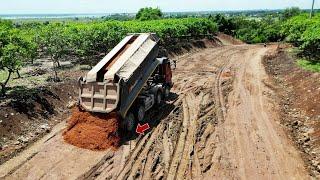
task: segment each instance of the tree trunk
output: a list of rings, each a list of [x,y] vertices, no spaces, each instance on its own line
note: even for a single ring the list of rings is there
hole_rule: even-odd
[[[2,87],[1,92],[1,93],[4,97],[6,90],[6,86],[10,79],[12,72],[13,71],[9,71],[9,74],[5,82],[3,83],[1,83],[1,89]]]
[[[54,80],[56,83],[58,80],[58,74],[56,70],[54,70],[55,75]]]
[[[56,64],[53,60],[53,64],[54,76],[54,81],[57,81],[58,79],[58,75],[56,65]]]
[[[16,69],[16,73],[18,76],[18,78],[21,78],[21,76],[18,69],[17,71]]]
[[[57,62],[57,67],[60,68],[61,68],[61,66],[59,60],[55,61]]]
[[[53,64],[54,77],[53,78],[54,81],[58,81],[58,75],[56,65],[57,62],[53,57],[52,55],[50,58]]]

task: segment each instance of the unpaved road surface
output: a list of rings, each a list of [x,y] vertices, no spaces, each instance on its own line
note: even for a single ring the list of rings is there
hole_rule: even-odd
[[[276,47],[271,46],[267,48],[257,45],[232,45],[205,49],[198,52],[179,57],[177,63],[177,68],[174,73],[174,79],[175,85],[169,102],[157,111],[152,111],[148,118],[153,128],[146,134],[127,141],[116,151],[95,152],[81,149],[66,144],[61,137],[61,130],[64,125],[60,124],[54,131],[29,149],[4,164],[0,168],[0,178],[9,179],[76,179],[89,178],[96,179],[308,179],[309,177],[299,153],[288,139],[279,122],[279,109],[273,92],[268,83],[268,78],[261,62],[262,56]]]

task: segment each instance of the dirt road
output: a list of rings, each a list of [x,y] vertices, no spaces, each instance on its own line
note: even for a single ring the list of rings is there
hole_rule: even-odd
[[[268,82],[268,78],[261,63],[261,57],[268,51],[274,50],[272,46],[267,48],[257,45],[232,45],[205,49],[198,52],[179,57],[177,61],[177,68],[174,73],[174,79],[175,83],[171,100],[158,111],[151,112],[148,117],[153,128],[148,134],[125,142],[116,152],[94,152],[73,147],[63,142],[61,135],[61,128],[65,125],[61,124],[52,133],[16,158],[12,159],[0,167],[0,178],[11,179],[23,178],[32,179],[73,179],[77,178],[114,179],[251,179],[307,179],[308,175],[303,162],[298,152],[288,139],[279,122],[277,102]]]

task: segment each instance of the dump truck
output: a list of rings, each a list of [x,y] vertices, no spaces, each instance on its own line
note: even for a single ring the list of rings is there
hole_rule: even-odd
[[[94,67],[89,71],[85,77],[79,77],[79,106],[86,111],[97,113],[106,113],[117,112],[122,118],[121,127],[129,131],[134,131],[138,122],[144,122],[145,114],[150,109],[155,106],[160,106],[164,99],[169,96],[170,90],[173,86],[172,79],[172,72],[171,67],[174,63],[166,57],[158,57],[159,51],[159,37],[154,33],[142,33],[138,34],[129,34],[116,46]]]

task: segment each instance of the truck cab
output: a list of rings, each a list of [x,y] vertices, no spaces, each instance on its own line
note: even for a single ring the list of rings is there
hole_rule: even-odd
[[[130,131],[132,131],[138,122],[142,123],[146,122],[145,115],[147,111],[154,107],[160,107],[165,100],[170,95],[170,91],[173,85],[172,78],[172,71],[171,66],[175,63],[166,57],[165,57],[155,59],[160,62],[159,64],[153,73],[148,80],[130,109],[123,123],[122,127]]]

